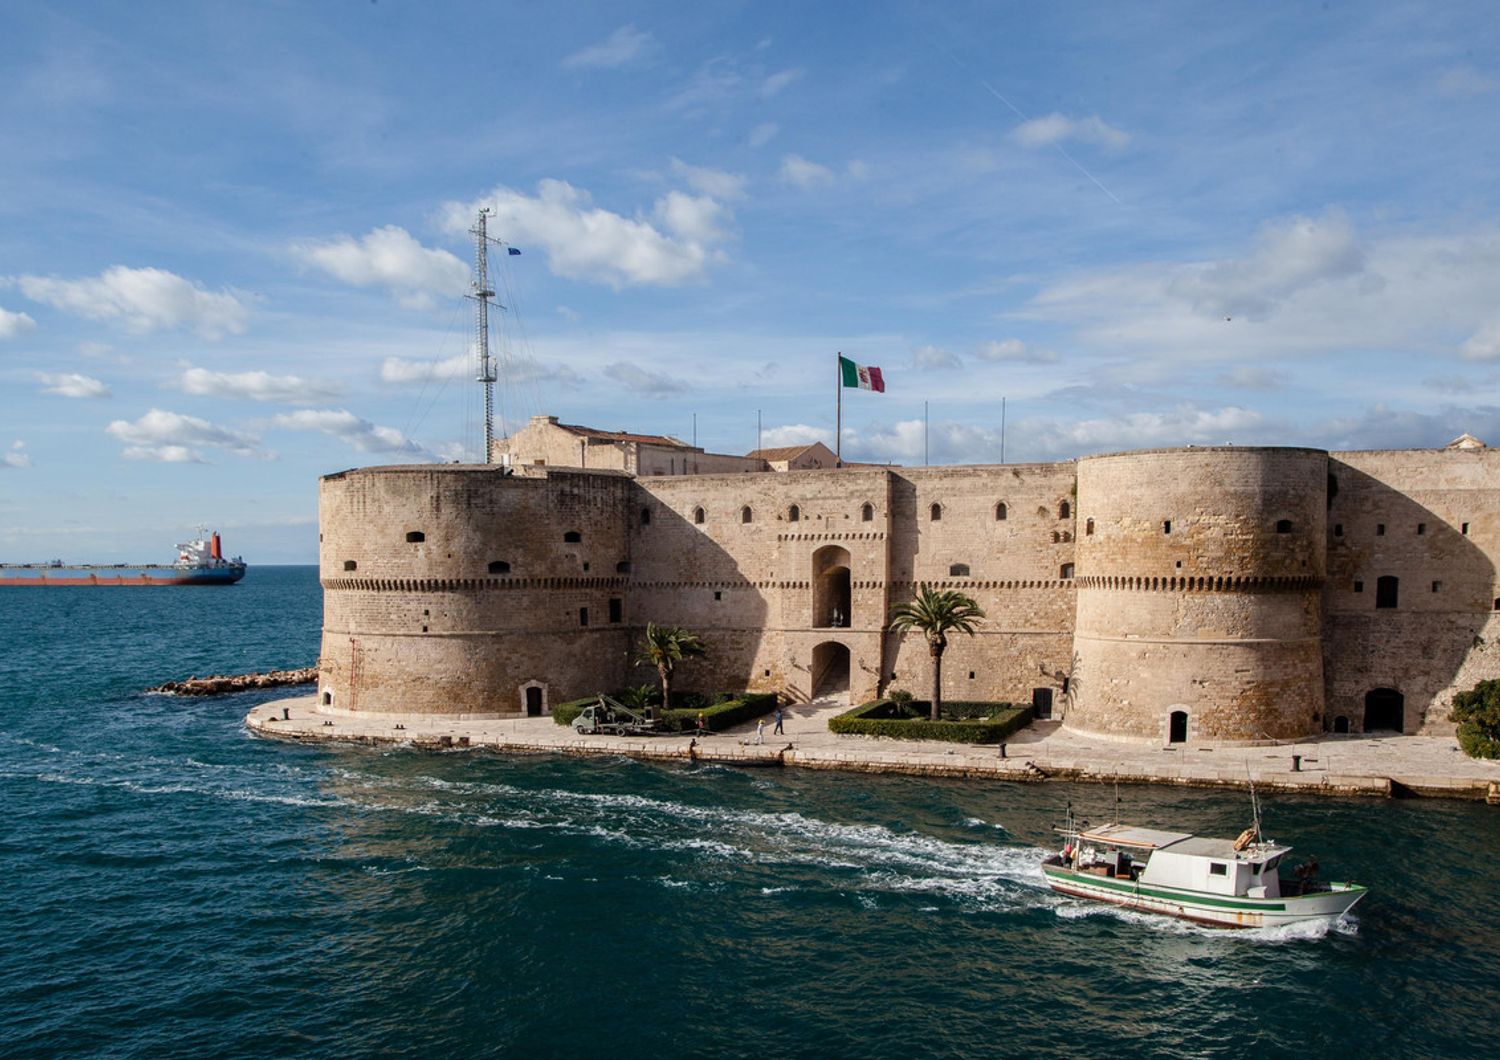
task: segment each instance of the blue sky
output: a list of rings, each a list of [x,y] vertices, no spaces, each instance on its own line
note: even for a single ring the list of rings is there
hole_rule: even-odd
[[[676,434],[726,453],[753,449],[759,410],[765,445],[832,439],[834,352],[883,368],[889,392],[846,396],[844,451],[851,458],[921,464],[926,400],[932,463],[998,461],[1003,396],[1007,460],[1048,460],[1123,448],[1224,442],[1362,448],[1440,445],[1465,430],[1500,445],[1500,25],[1482,4],[572,4],[562,16],[531,5],[333,1],[318,3],[6,5],[0,44],[0,560],[161,560],[195,523],[215,524],[251,562],[310,562],[316,555],[316,476],[360,464],[471,457],[478,452],[480,391],[469,379],[468,227],[479,204],[493,206],[492,233],[524,252],[495,259],[507,312],[496,327],[506,426],[541,412],[596,426]]]

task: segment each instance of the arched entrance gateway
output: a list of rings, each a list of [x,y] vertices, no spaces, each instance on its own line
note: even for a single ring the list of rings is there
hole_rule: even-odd
[[[1176,710],[1169,713],[1169,726],[1168,743],[1186,743],[1188,735],[1188,712],[1181,710]]]
[[[848,646],[830,641],[819,644],[813,649],[812,664],[812,688],[814,698],[849,692],[850,685],[850,652]]]
[[[1404,695],[1397,690],[1388,688],[1377,688],[1366,694],[1365,701],[1363,732],[1388,731],[1400,732],[1404,731]]]
[[[851,598],[850,552],[841,546],[829,545],[817,550],[812,558],[813,609],[811,626],[815,628],[837,628],[850,626]]]

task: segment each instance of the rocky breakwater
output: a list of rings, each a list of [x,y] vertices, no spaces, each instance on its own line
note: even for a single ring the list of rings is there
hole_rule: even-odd
[[[292,670],[275,670],[267,672],[236,675],[215,675],[203,677],[193,676],[181,681],[169,681],[145,690],[152,693],[198,696],[221,695],[257,689],[298,685],[316,682],[318,673],[317,666]]]

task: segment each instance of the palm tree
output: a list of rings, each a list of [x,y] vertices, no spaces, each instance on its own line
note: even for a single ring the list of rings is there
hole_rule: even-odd
[[[947,646],[947,634],[952,631],[974,635],[977,620],[985,617],[975,600],[965,594],[952,590],[938,590],[924,584],[919,586],[916,598],[892,608],[890,627],[893,631],[919,630],[926,638],[933,669],[932,687],[931,720],[938,721],[941,709],[941,666],[943,653]]]
[[[698,635],[681,627],[657,626],[648,622],[642,644],[635,660],[636,665],[651,665],[657,669],[661,681],[663,710],[671,709],[670,690],[672,674],[677,663],[689,657],[706,655],[706,648]]]

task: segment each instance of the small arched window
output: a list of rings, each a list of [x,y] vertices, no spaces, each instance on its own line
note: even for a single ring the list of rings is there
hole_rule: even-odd
[[[1071,515],[1071,507],[1068,501],[1065,500],[1059,503],[1058,516],[1059,519],[1068,519]]]
[[[1060,565],[1060,578],[1063,580],[1071,580],[1074,576],[1074,564],[1070,563]]]
[[[343,569],[346,571],[355,571],[357,568],[357,561],[353,560],[345,560],[343,563]]]
[[[955,563],[950,566],[949,573],[951,577],[966,577],[970,575],[970,565],[961,563]]]
[[[631,565],[630,561],[618,561],[616,568],[618,574],[630,573],[631,569]]]
[[[406,533],[405,540],[409,543],[420,543],[425,541],[425,534],[421,531],[411,531]]]
[[[1002,501],[997,503],[995,509],[995,519],[998,521],[1005,521],[1008,517],[1008,509],[1006,504]]]
[[[1092,536],[1094,532],[1095,527],[1093,518],[1089,518],[1086,522],[1085,527],[1085,536]]]
[[[1281,519],[1276,522],[1274,531],[1278,534],[1290,534],[1292,530],[1292,522],[1287,519]]]
[[[647,526],[651,524],[651,512],[649,508],[643,507],[640,511],[640,525]]]
[[[930,505],[930,521],[940,521],[942,517],[942,505],[936,502]]]
[[[789,507],[787,514],[787,520],[794,523],[800,521],[800,507],[794,504]]]
[[[861,521],[865,522],[869,522],[873,521],[874,515],[874,510],[873,505],[869,503],[864,503],[861,509]]]
[[[508,574],[511,570],[511,564],[507,561],[498,560],[492,561],[488,564],[488,572],[491,574]]]
[[[566,543],[581,543],[582,537],[580,532],[576,531],[569,531],[564,533],[563,540]]]
[[[1059,543],[1061,540],[1061,532],[1054,530],[1051,535],[1052,541],[1054,543]]]
[[[693,512],[693,519],[694,523],[700,525],[705,523],[706,517],[705,511],[701,506],[695,508]]]
[[[753,520],[753,514],[750,506],[743,506],[741,513],[741,520],[742,524],[750,524]]]

